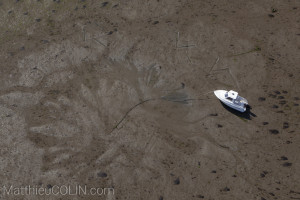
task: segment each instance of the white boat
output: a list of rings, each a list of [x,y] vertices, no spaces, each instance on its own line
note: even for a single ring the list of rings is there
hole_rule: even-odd
[[[241,112],[245,112],[248,105],[248,101],[244,98],[240,96],[238,96],[238,93],[232,90],[228,91],[224,90],[215,90],[214,93],[220,100],[222,102],[226,105],[232,108]]]

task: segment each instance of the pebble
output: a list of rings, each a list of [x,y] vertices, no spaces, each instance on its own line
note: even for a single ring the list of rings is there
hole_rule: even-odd
[[[275,129],[271,129],[268,131],[272,134],[278,134],[279,132],[279,131]]]
[[[178,178],[174,180],[174,184],[177,185],[181,184],[180,183],[180,179]]]
[[[103,178],[107,177],[107,173],[103,172],[100,172],[96,175],[99,175],[97,176]]]

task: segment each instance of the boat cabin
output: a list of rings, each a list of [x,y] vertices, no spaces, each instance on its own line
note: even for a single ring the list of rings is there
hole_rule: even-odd
[[[236,105],[243,106],[245,107],[248,103],[246,99],[242,97],[238,96],[238,93],[234,91],[231,90],[225,93],[225,98],[227,99]]]
[[[237,99],[238,95],[238,93],[232,90],[229,91],[225,93],[225,98],[231,101]]]

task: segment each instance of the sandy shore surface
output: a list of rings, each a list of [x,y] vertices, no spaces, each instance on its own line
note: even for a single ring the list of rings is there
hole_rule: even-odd
[[[1,199],[39,199],[178,200],[208,199],[213,200],[243,200],[300,199],[300,134],[299,130],[300,116],[300,52],[300,2],[296,0],[286,1],[255,0],[251,1],[192,0],[110,1],[82,0],[28,0],[4,1],[0,3],[0,117],[0,159]],[[8,194],[2,189],[12,185],[14,189],[29,186],[49,190],[64,186],[86,186],[89,191],[93,188],[113,188],[114,193],[92,194],[58,195]],[[252,107],[252,111],[242,115],[223,106],[211,92],[217,89],[236,90],[242,96],[246,98]]]

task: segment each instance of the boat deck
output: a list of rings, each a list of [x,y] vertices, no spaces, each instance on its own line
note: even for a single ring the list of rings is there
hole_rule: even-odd
[[[240,96],[237,96],[237,98],[233,100],[233,103],[236,105],[242,106],[244,104],[248,104],[247,100],[244,98]]]

